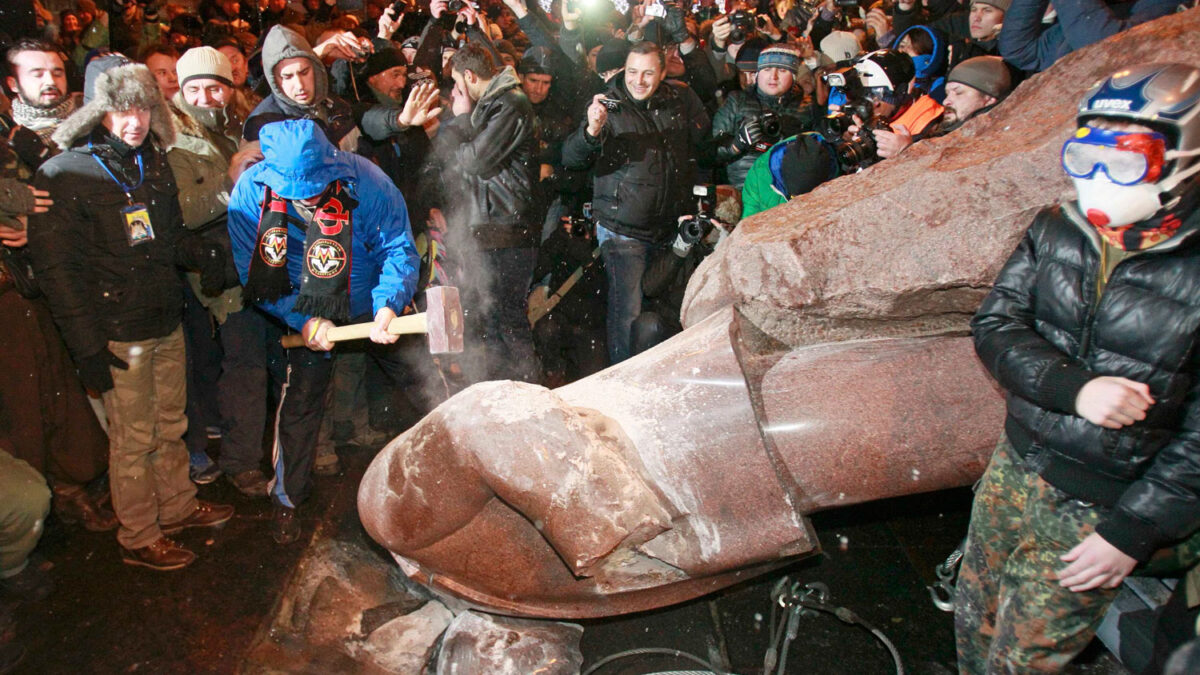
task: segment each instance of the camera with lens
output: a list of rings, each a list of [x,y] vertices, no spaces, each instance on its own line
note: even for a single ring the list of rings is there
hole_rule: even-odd
[[[783,123],[778,114],[770,111],[764,111],[757,121],[760,131],[760,138],[753,146],[754,151],[761,153],[766,151],[773,145],[781,139],[783,135]]]
[[[595,233],[595,222],[593,217],[592,206],[592,202],[585,202],[582,206],[582,216],[562,216],[561,221],[565,228],[571,236],[579,238],[593,238]]]
[[[693,195],[697,197],[696,215],[686,217],[679,223],[677,236],[672,246],[675,253],[681,257],[686,256],[690,251],[695,243],[706,237],[715,225],[714,215],[717,199],[716,187],[711,184],[700,184],[693,187]]]
[[[743,42],[750,34],[754,32],[755,24],[755,19],[752,13],[742,10],[738,10],[728,15],[731,26],[731,31],[729,35],[730,42],[735,43]]]
[[[879,159],[874,131],[888,128],[887,120],[874,118],[874,104],[867,98],[865,89],[857,71],[852,65],[826,74],[822,78],[832,87],[838,87],[846,95],[846,100],[839,111],[826,116],[818,125],[818,131],[834,150],[841,174],[851,173],[876,163]],[[847,139],[846,134],[856,123],[853,119],[857,116],[862,123],[854,136]]]

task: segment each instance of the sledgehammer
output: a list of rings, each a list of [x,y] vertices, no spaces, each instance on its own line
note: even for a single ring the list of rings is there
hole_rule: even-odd
[[[428,335],[430,354],[459,353],[463,352],[463,317],[458,288],[446,286],[428,287],[425,292],[427,312],[396,317],[388,325],[388,332],[395,335],[424,333]],[[368,338],[374,322],[331,327],[326,334],[328,341],[335,342]],[[289,334],[282,337],[281,343],[284,348],[302,347],[306,344],[302,334]]]

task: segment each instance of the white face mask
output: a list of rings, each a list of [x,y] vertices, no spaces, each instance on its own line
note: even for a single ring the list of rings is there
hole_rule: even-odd
[[[1144,183],[1126,186],[1113,183],[1104,172],[1098,171],[1090,178],[1072,178],[1077,193],[1079,209],[1091,224],[1099,227],[1118,228],[1150,218],[1163,207],[1159,197],[1161,189],[1159,183],[1149,184]]]
[[[1177,198],[1165,204],[1160,200],[1160,195],[1170,191],[1184,180],[1200,171],[1200,161],[1190,167],[1156,183],[1142,183],[1126,186],[1113,183],[1104,171],[1097,170],[1091,178],[1072,178],[1077,193],[1079,209],[1092,224],[1099,227],[1118,228],[1145,220],[1153,216],[1162,208],[1173,206]],[[1166,161],[1196,155],[1196,151],[1166,153]]]

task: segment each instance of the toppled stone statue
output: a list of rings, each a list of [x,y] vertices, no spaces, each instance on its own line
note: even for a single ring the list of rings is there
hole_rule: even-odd
[[[923,141],[901,155],[744,222],[695,274],[683,309],[685,332],[651,351],[557,391],[513,382],[479,383],[444,403],[381,452],[360,484],[359,512],[368,533],[391,551],[405,573],[431,587],[501,613],[548,617],[591,617],[643,610],[686,600],[773,568],[818,547],[804,515],[840,505],[968,484],[981,474],[1004,415],[1001,395],[978,364],[966,332],[969,319],[1036,210],[1070,195],[1069,184],[1057,168],[1060,143],[1073,127],[1073,102],[1089,85],[1126,64],[1157,61],[1166,52],[1177,62],[1200,61],[1200,9],[1145,24],[1073,54],[1022,85],[1004,104],[944,138]]]

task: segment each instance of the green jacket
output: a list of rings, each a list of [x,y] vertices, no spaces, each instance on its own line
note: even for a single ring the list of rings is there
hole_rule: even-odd
[[[776,143],[754,161],[746,176],[742,189],[743,219],[787,202],[788,197],[782,188],[782,178],[779,173],[778,164],[784,148],[795,136],[791,136]]]
[[[232,136],[207,131],[177,107],[181,96],[177,93],[171,109],[176,131],[176,141],[168,150],[167,158],[179,190],[178,196],[185,227],[191,230],[205,230],[205,239],[218,243],[224,250],[229,251],[228,232],[224,221],[232,185],[227,173],[230,160],[237,148],[237,136],[240,126],[235,119],[226,127],[232,130]],[[206,295],[201,291],[198,272],[188,272],[186,276],[193,291],[204,307],[222,324],[230,313],[242,310],[242,289],[238,282],[230,251],[227,267],[228,287],[217,296]]]

